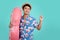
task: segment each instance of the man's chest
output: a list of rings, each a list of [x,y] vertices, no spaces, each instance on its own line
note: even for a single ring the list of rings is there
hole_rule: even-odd
[[[25,29],[29,29],[30,30],[34,29],[33,24],[33,20],[24,20],[22,19],[20,23],[20,28]]]
[[[21,23],[21,26],[27,26],[32,25],[33,21],[34,20],[26,20],[22,19],[20,23]]]

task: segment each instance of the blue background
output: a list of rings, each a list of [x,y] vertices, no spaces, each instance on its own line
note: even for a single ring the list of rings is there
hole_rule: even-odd
[[[36,19],[39,23],[39,19],[40,15],[43,15],[44,18],[42,27],[40,31],[39,31],[36,29],[35,28],[33,35],[34,33],[34,40],[60,40],[60,1],[58,0],[0,0],[0,40],[9,40],[9,28],[10,16],[12,11],[14,7],[20,7],[21,8],[23,4],[27,2],[31,4],[32,8],[30,15],[36,18]]]

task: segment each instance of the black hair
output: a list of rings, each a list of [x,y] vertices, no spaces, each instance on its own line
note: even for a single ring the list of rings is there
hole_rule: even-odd
[[[23,11],[25,6],[26,6],[30,7],[30,11],[31,9],[31,5],[27,3],[22,6]]]

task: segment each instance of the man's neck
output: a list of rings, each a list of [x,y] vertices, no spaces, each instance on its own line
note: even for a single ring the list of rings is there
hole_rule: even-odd
[[[25,15],[24,13],[24,19],[25,19],[30,15]]]

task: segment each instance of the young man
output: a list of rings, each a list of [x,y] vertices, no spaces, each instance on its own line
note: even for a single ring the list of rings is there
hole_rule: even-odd
[[[30,13],[31,9],[31,5],[27,3],[22,6],[22,7],[24,14],[22,17],[20,21],[20,27],[19,25],[20,29],[19,34],[20,32],[19,37],[20,35],[20,40],[33,40],[33,34],[34,28],[38,28],[36,29],[40,30],[42,25],[42,21],[43,17],[41,16],[40,15],[40,20],[39,25],[37,22],[35,18],[31,17],[29,13]],[[34,16],[34,15],[33,14],[33,16]]]

